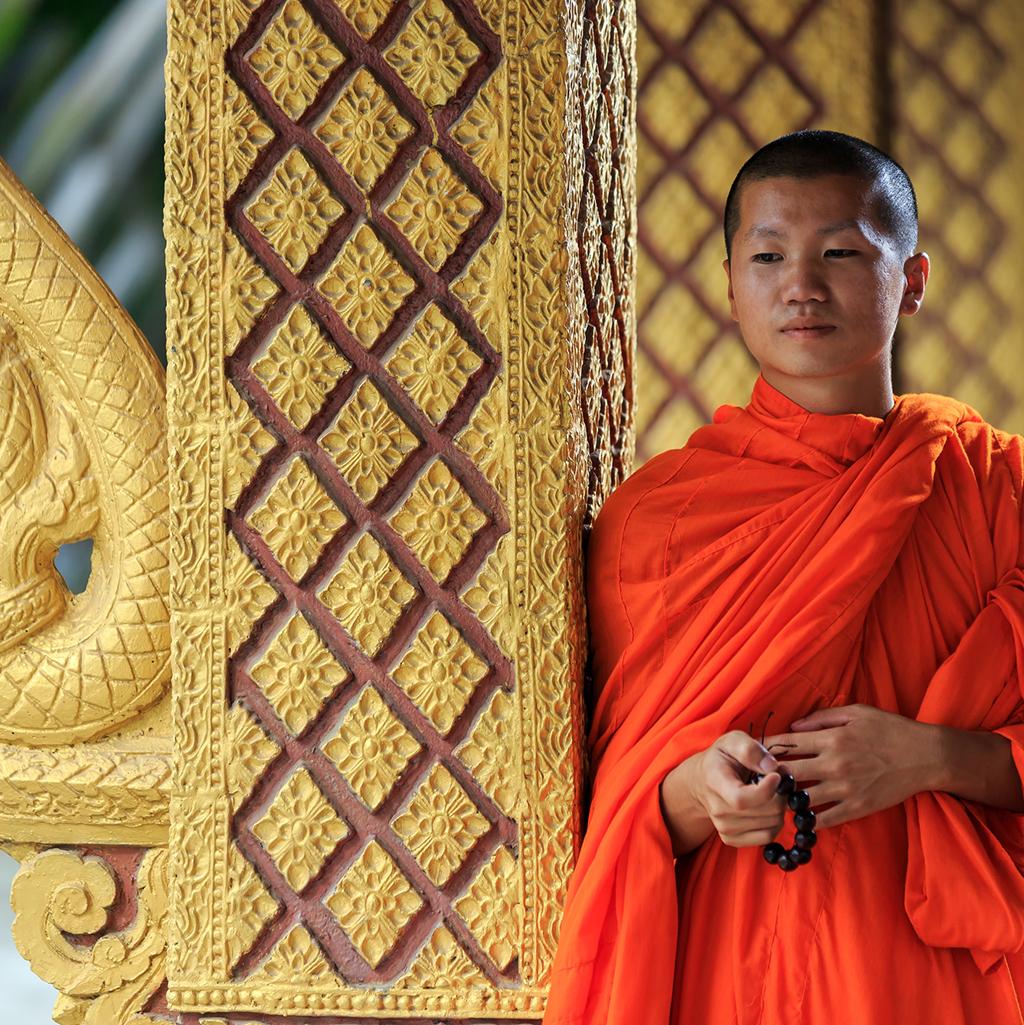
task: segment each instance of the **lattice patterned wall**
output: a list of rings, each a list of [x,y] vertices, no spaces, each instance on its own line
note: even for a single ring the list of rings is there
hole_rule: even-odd
[[[570,8],[439,0],[406,5],[349,0],[181,3],[170,4],[168,252],[173,480],[175,798],[172,803],[172,920],[168,1004],[187,1011],[539,1016],[578,830],[583,622],[580,546],[585,517],[629,468],[635,234],[633,12],[600,0]]]
[[[726,194],[737,169],[755,148],[786,132],[807,127],[829,127],[872,139],[876,130],[876,78],[872,64],[872,5],[820,0],[799,2],[638,0],[638,257],[637,462],[663,450],[681,446],[696,427],[710,420],[713,409],[722,402],[746,403],[757,369],[728,314],[721,222]]]
[[[1024,431],[1024,385],[1005,371],[1019,360],[1024,303],[1016,272],[1024,255],[1024,206],[1019,183],[1024,164],[1024,146],[1014,121],[1023,99],[1024,8],[1005,0],[837,4],[817,1],[770,4],[747,0],[708,3],[641,0],[638,4],[639,125],[638,158],[639,221],[637,422],[639,460],[683,443],[721,402],[747,402],[756,368],[728,315],[721,220],[727,190],[738,167],[754,149],[778,135],[803,127],[827,127],[850,132],[886,147],[907,167],[920,196],[921,244],[935,262],[922,314],[900,323],[896,347],[896,389],[955,393],[1007,430]]]
[[[1020,270],[1024,263],[1024,143],[1019,124],[1024,95],[1024,8],[1020,3],[979,0],[957,3],[940,0],[900,0],[892,8],[892,151],[912,176],[918,196],[921,226],[919,247],[929,254],[933,265],[922,310],[902,331],[898,354],[903,389],[951,394],[973,405],[986,419],[1007,430],[1024,433],[1024,379],[1016,371],[1024,354],[1024,296]]]

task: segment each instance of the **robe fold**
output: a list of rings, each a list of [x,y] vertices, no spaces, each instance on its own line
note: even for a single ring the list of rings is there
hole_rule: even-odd
[[[764,862],[761,846],[734,848],[714,834],[695,850],[675,860],[659,804],[659,785],[673,767],[735,728],[777,734],[818,708],[859,702],[922,721],[1000,733],[1010,741],[1018,773],[1024,780],[1024,437],[995,429],[968,405],[940,394],[903,394],[885,417],[809,412],[758,376],[747,406],[724,405],[679,448],[649,460],[610,496],[594,525],[588,555],[587,584],[595,682],[590,732],[592,795],[587,827],[567,896],[544,1025],[892,1025],[1024,1022],[1024,816],[941,792],[923,792],[892,808],[819,831],[811,862],[788,874]],[[778,841],[788,845],[793,831],[789,812]]]

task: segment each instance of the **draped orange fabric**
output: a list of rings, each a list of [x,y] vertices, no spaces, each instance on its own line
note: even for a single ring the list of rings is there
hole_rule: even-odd
[[[923,792],[895,807],[820,831],[812,861],[789,874],[764,863],[760,846],[734,848],[716,835],[676,862],[660,809],[659,784],[673,767],[732,729],[759,728],[772,709],[768,733],[788,732],[790,722],[822,707],[860,702],[922,721],[1000,733],[1010,739],[1018,773],[1024,776],[1024,556],[1022,545],[1024,438],[994,428],[962,401],[934,394],[901,394],[886,417],[808,412],[758,375],[747,407],[723,405],[682,447],[653,458],[614,492],[597,518],[588,555],[588,593],[596,682],[591,732],[593,787],[588,824],[567,899],[544,1025],[886,1025],[1024,1022],[1024,816],[940,792]],[[789,815],[780,842],[793,836]]]

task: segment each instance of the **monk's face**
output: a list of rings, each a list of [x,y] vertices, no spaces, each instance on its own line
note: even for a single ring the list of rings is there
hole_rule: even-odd
[[[732,318],[737,321],[747,347],[770,378],[853,378],[889,370],[889,347],[899,315],[915,313],[921,302],[928,270],[927,254],[919,253],[904,260],[895,243],[875,221],[865,185],[855,176],[834,174],[809,179],[775,178],[747,183],[740,196],[740,224],[733,239],[731,260],[725,261]]]

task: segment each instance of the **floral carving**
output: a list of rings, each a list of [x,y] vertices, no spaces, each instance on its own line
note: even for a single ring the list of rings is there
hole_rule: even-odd
[[[393,8],[393,0],[335,0],[336,4],[363,37],[369,39],[376,31],[386,16]]]
[[[313,20],[302,4],[296,0],[288,0],[273,20],[248,58],[250,63],[277,102],[293,120],[301,117],[332,70],[343,62],[344,57]]]
[[[301,457],[294,457],[285,475],[279,478],[263,503],[250,516],[251,525],[261,533],[267,544],[289,574],[296,580],[300,580],[319,556],[325,544],[346,521],[346,517],[329,498]]]
[[[226,78],[225,83],[226,100],[224,113],[225,121],[225,139],[226,161],[224,171],[227,194],[234,193],[240,182],[252,167],[259,150],[273,138],[273,133],[232,79]]]
[[[414,126],[400,114],[386,92],[364,66],[358,70],[321,123],[316,127],[316,133],[340,163],[365,191],[369,191],[389,164],[400,144],[416,131]]]
[[[380,650],[404,607],[417,592],[399,571],[379,543],[369,533],[364,533],[347,554],[339,570],[321,594],[321,599],[332,611],[345,628],[368,654],[375,655]]]
[[[364,223],[345,244],[338,256],[318,285],[319,290],[332,304],[349,330],[363,347],[370,348],[388,326],[407,295],[414,290],[415,283],[380,240],[370,226]]]
[[[481,358],[463,339],[453,323],[435,304],[431,304],[388,361],[386,365],[435,425],[441,423],[461,393],[469,378],[482,364]]]
[[[253,977],[257,979],[278,980],[294,985],[296,980],[319,981],[331,978],[333,973],[322,952],[307,930],[301,926],[295,926],[276,944],[267,960]]]
[[[303,616],[297,611],[277,635],[262,659],[251,668],[250,675],[259,685],[278,715],[295,735],[300,734],[316,714],[326,699],[347,677],[347,672],[338,664]]]
[[[423,906],[423,901],[378,842],[372,839],[355,864],[349,869],[328,901],[328,905],[357,949],[372,967],[376,967],[390,951],[413,914]]]
[[[323,240],[331,226],[345,210],[343,204],[335,198],[307,159],[298,149],[293,147],[278,164],[266,185],[246,207],[246,213],[258,230],[262,233],[293,272],[298,274]]]
[[[399,986],[420,989],[447,989],[459,991],[467,987],[475,987],[487,984],[484,976],[451,934],[447,928],[442,926],[435,930],[417,957],[406,976],[400,980]]]
[[[517,866],[514,858],[507,848],[502,845],[480,873],[467,892],[455,902],[455,908],[465,921],[483,948],[498,967],[504,969],[516,955],[519,947],[519,933],[521,926]]]
[[[224,263],[222,286],[224,302],[227,351],[232,352],[270,302],[279,293],[279,288],[262,267],[232,232],[224,235]]]
[[[281,409],[300,430],[306,427],[314,413],[320,408],[327,393],[350,366],[313,320],[303,305],[296,304],[285,320],[275,331],[264,356],[254,364],[253,370]]]
[[[392,517],[390,521],[438,581],[444,581],[464,553],[476,532],[487,522],[487,518],[475,505],[441,459],[435,459],[419,479],[406,501]]]
[[[325,745],[324,750],[364,803],[372,810],[379,807],[410,760],[420,749],[420,745],[390,710],[373,686],[366,686],[348,711],[336,735]]]
[[[504,691],[498,690],[466,739],[455,752],[480,784],[508,816],[518,816],[520,793],[516,781],[521,770],[518,764],[519,740],[516,730],[516,710],[514,701]]]
[[[440,269],[450,254],[454,251],[465,232],[483,209],[483,203],[451,169],[437,149],[428,148],[405,182],[398,196],[385,210],[423,258],[435,271]]]
[[[385,51],[385,57],[406,82],[411,90],[429,107],[443,106],[455,92],[463,80],[468,69],[477,61],[481,52],[456,19],[452,12],[442,0],[423,0],[393,45]]]
[[[230,755],[227,761],[228,785],[233,805],[237,806],[248,794],[252,785],[269,763],[280,752],[277,745],[243,706],[234,703],[228,714],[227,729],[230,747]]]
[[[252,826],[252,831],[261,842],[288,883],[297,892],[301,891],[321,869],[327,857],[350,831],[346,823],[339,818],[306,769],[298,769],[289,778],[264,816]]]
[[[478,838],[488,831],[490,823],[477,809],[461,786],[443,765],[437,764],[414,794],[404,811],[395,818],[393,827],[435,885],[443,886],[458,868]]]
[[[412,645],[392,674],[395,679],[420,709],[424,711],[442,733],[447,733],[465,706],[476,685],[486,673],[488,667],[477,656],[458,632],[440,612],[435,611],[418,633]]]
[[[412,450],[419,446],[418,438],[391,408],[382,394],[370,380],[366,378],[344,406],[321,440],[321,444],[329,452],[344,478],[363,502],[370,503]]]

